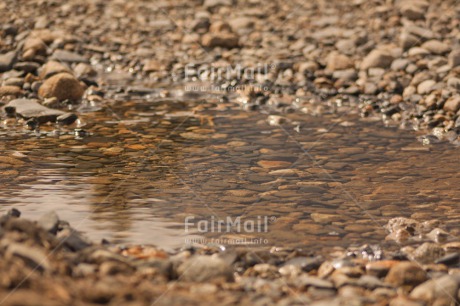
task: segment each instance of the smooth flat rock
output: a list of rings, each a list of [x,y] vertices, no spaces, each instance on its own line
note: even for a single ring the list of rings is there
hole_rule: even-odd
[[[18,115],[26,119],[34,118],[38,120],[39,123],[52,122],[56,121],[57,117],[67,113],[60,110],[51,109],[42,105],[38,103],[38,100],[32,99],[16,99],[11,101],[3,108],[6,113],[12,114],[16,113]]]
[[[12,67],[16,59],[17,55],[16,51],[10,51],[10,52],[3,54],[0,55],[0,72],[4,72],[10,70]]]
[[[83,56],[76,53],[64,50],[56,50],[51,57],[51,59],[53,59],[57,61],[71,63],[78,63],[82,62],[86,63],[89,62],[88,59]]]

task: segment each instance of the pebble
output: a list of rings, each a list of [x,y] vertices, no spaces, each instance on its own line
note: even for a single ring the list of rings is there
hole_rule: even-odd
[[[179,266],[177,270],[177,274],[180,275],[180,280],[187,282],[208,282],[231,281],[233,280],[233,272],[230,266],[226,262],[219,258],[214,256],[211,257],[207,256],[196,255],[189,259]]]
[[[262,160],[256,163],[263,168],[270,169],[280,169],[289,167],[292,164],[289,162],[285,161],[267,160]]]
[[[411,20],[415,20],[424,19],[425,17],[427,5],[416,5],[421,2],[419,1],[409,1],[407,2],[403,2],[400,9],[401,15]]]
[[[0,86],[0,97],[10,96],[14,97],[18,97],[24,94],[23,90],[20,87],[11,85],[3,85],[5,86]]]
[[[77,64],[74,69],[74,72],[77,77],[93,77],[97,76],[97,72],[88,64],[83,62],[81,62]]]
[[[232,33],[228,33],[224,32],[224,33],[215,34],[211,33],[206,33],[202,38],[202,44],[204,47],[213,48],[217,47],[228,48],[237,48],[239,45],[239,38],[236,34]]]
[[[11,51],[3,54],[0,54],[0,72],[4,72],[12,69],[14,63],[15,63],[17,56],[17,52],[15,51]]]
[[[323,259],[319,257],[310,257],[312,258],[306,257],[295,257],[285,262],[283,266],[288,266],[290,265],[301,268],[304,271],[308,272],[312,270],[315,270],[319,268],[323,261]]]
[[[87,58],[83,56],[73,52],[57,49],[59,50],[54,51],[54,52],[50,58],[51,59],[59,62],[72,63],[85,63],[89,62]]]
[[[454,77],[450,77],[447,82],[447,86],[451,89],[455,90],[456,92],[460,92],[460,78]]]
[[[47,98],[56,97],[60,101],[69,100],[73,101],[77,101],[81,99],[84,93],[85,89],[83,85],[74,77],[67,73],[58,73],[45,80],[40,87],[38,92],[39,96],[43,98]]]
[[[37,222],[39,226],[43,228],[46,231],[51,233],[55,235],[58,231],[59,219],[57,215],[54,211],[51,212],[46,214],[40,217],[40,218]]]
[[[59,73],[67,73],[72,74],[72,72],[70,68],[63,64],[59,62],[55,61],[48,61],[47,63],[42,66],[40,70],[39,77],[44,80]]]
[[[460,108],[460,96],[454,96],[447,99],[447,100],[444,104],[443,108],[444,110],[449,112],[456,113]]]
[[[407,286],[414,287],[422,283],[427,280],[427,276],[425,271],[417,264],[410,262],[401,262],[392,266],[385,278],[385,282],[397,286]]]
[[[41,271],[45,271],[50,269],[50,263],[47,255],[40,249],[36,247],[32,247],[17,243],[10,243],[7,247],[5,256],[8,258],[15,256],[23,259],[26,265],[33,269],[37,269]]]
[[[433,89],[436,84],[436,81],[434,80],[426,80],[422,82],[417,86],[417,93],[422,95],[427,94],[429,94]]]
[[[370,68],[389,68],[394,59],[392,55],[387,51],[381,50],[373,50],[364,58],[361,64],[361,68],[362,70],[366,70]]]
[[[428,280],[414,288],[410,294],[410,297],[417,300],[421,300],[432,305],[438,300],[442,300],[445,305],[452,305],[456,303],[458,297],[457,293],[459,289],[460,279],[459,275],[446,275],[441,277],[433,279]]]
[[[343,216],[332,214],[316,213],[312,213],[310,216],[314,222],[321,223],[328,223],[337,222],[343,220]]]
[[[33,62],[16,62],[13,67],[14,69],[19,71],[23,71],[27,73],[32,73],[36,71],[41,66],[37,63]]]
[[[231,6],[233,5],[232,0],[205,0],[203,4],[203,7],[207,9],[214,9],[221,6]]]
[[[421,47],[425,49],[430,52],[430,53],[439,55],[447,53],[450,51],[450,47],[446,44],[437,40],[430,40],[423,43]]]
[[[22,88],[22,87],[24,84],[24,78],[16,77],[12,77],[5,80],[4,79],[3,85],[10,86],[16,86]]]
[[[381,261],[371,262],[366,265],[366,270],[369,275],[378,277],[382,277],[386,276],[389,270],[395,265],[399,263],[399,261],[391,260],[383,260]]]
[[[340,70],[344,70],[349,68],[353,68],[354,64],[352,60],[347,56],[334,51],[328,55],[326,69],[332,71]]]
[[[426,242],[420,246],[413,252],[410,254],[410,258],[414,261],[415,261],[421,264],[427,264],[431,262],[434,262],[445,255],[445,253],[444,249],[440,246],[434,243],[432,243]]]
[[[449,54],[448,58],[448,62],[449,64],[452,68],[460,65],[460,49],[455,49]]]
[[[28,119],[33,118],[37,119],[39,123],[51,122],[55,122],[57,117],[61,115],[65,114],[65,112],[48,108],[38,103],[38,100],[30,99],[16,99],[9,102],[8,104],[4,106],[4,110],[8,113],[17,114],[22,117]]]

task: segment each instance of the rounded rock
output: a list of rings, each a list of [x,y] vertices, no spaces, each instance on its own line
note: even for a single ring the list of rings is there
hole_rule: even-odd
[[[83,85],[74,77],[67,73],[59,73],[51,77],[46,80],[39,89],[38,93],[40,97],[44,98],[48,98],[55,97],[60,101],[66,100],[66,99],[74,101],[80,100],[84,93],[85,89]]]

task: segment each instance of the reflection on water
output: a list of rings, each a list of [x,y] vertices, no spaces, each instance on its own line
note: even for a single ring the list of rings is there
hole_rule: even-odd
[[[203,237],[231,243],[232,239],[259,239],[258,243],[273,245],[291,245],[315,247],[356,243],[376,243],[384,240],[385,232],[382,226],[392,217],[407,216],[422,220],[440,219],[451,230],[460,220],[459,198],[460,169],[457,150],[449,145],[440,144],[434,147],[424,147],[416,141],[414,132],[384,128],[375,122],[359,122],[353,113],[345,116],[330,114],[319,117],[296,114],[286,115],[288,122],[280,126],[267,124],[267,114],[242,111],[237,106],[211,99],[205,102],[198,100],[176,102],[159,100],[155,102],[142,101],[118,102],[95,113],[86,113],[81,115],[92,135],[83,139],[75,139],[72,135],[36,137],[32,135],[5,133],[2,137],[2,151],[7,157],[17,151],[25,155],[23,165],[15,166],[18,175],[3,176],[0,200],[4,211],[12,207],[19,208],[26,217],[36,218],[51,210],[93,239],[106,238],[118,242],[151,243],[166,247],[182,246],[186,239]],[[206,233],[200,232],[200,226],[218,224],[218,220],[234,222],[239,215],[243,221],[249,221],[249,227],[238,232],[235,225],[229,231],[206,228]],[[259,232],[250,223],[265,217],[269,218],[267,229]],[[188,216],[191,220],[186,233],[184,221]]]

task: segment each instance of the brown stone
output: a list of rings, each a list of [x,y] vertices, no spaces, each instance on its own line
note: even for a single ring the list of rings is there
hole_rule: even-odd
[[[450,98],[445,102],[445,103],[443,107],[444,110],[450,112],[456,113],[460,108],[460,96],[455,96]]]
[[[216,47],[231,48],[235,48],[239,46],[239,38],[236,34],[224,32],[222,33],[214,34],[208,33],[202,36],[202,46],[212,48]]]
[[[21,88],[17,86],[7,85],[3,86],[0,86],[0,97],[8,96],[12,96],[17,97],[23,94],[23,92]]]
[[[389,68],[393,60],[393,57],[388,51],[384,50],[373,50],[365,57],[361,64],[361,68],[362,70],[366,70],[370,68]]]
[[[40,97],[45,98],[55,97],[59,100],[62,101],[67,99],[75,101],[81,99],[84,93],[85,89],[83,85],[74,77],[67,73],[59,73],[47,79],[42,85],[39,89],[38,93]]]
[[[334,51],[328,55],[327,60],[327,64],[326,69],[332,71],[340,70],[344,70],[349,68],[353,68],[354,64],[352,60],[347,56]]]
[[[413,287],[418,285],[422,283],[428,279],[426,273],[417,263],[407,262],[401,262],[393,266],[388,273],[385,279],[385,282],[398,286],[409,286]]]
[[[260,160],[257,164],[263,168],[271,169],[275,169],[278,168],[278,169],[282,168],[286,168],[290,166],[291,164],[290,162],[282,161]]]
[[[68,67],[61,63],[56,61],[50,61],[43,65],[40,71],[39,75],[41,79],[46,79],[50,77],[59,73],[67,73],[72,74],[72,72]]]

